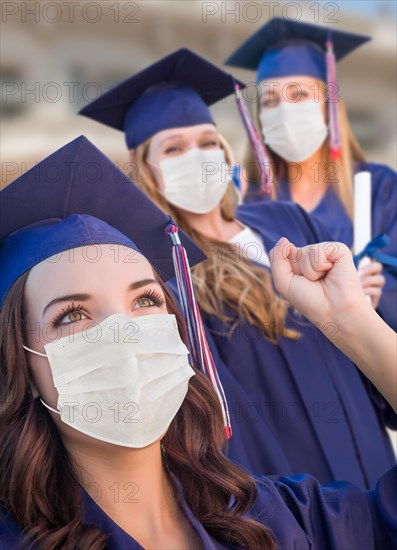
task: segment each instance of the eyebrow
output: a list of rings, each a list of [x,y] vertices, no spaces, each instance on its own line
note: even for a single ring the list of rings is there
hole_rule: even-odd
[[[291,82],[287,84],[284,87],[283,92],[284,90],[285,89],[290,90],[288,89],[293,88],[297,90],[297,92],[304,91],[308,91],[310,90],[314,87],[307,84],[301,84],[295,85],[298,83]],[[275,97],[277,93],[277,91],[279,96],[281,92],[280,90],[270,90],[266,89],[263,93],[263,98]]]
[[[92,299],[92,295],[85,293],[76,293],[62,296],[54,299],[47,304],[43,310],[42,317],[50,307],[58,303],[74,301],[83,302]],[[155,279],[144,279],[130,284],[127,290],[132,291],[152,284],[161,285]]]
[[[179,138],[183,138],[186,137],[182,134],[173,134],[173,135],[166,137],[162,140],[160,141],[159,146],[163,145],[167,141]],[[200,134],[203,135],[208,134],[212,134],[217,135],[217,134],[216,130],[212,130],[208,129],[210,130],[205,130]]]
[[[159,146],[163,145],[167,141],[179,138],[183,138],[184,137],[183,134],[173,134],[173,135],[166,137],[160,141]]]

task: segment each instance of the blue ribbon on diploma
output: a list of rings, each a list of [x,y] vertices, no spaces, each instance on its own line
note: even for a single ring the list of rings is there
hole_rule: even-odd
[[[395,257],[377,252],[380,249],[384,247],[389,243],[390,239],[387,235],[383,233],[376,237],[371,240],[359,254],[353,256],[353,260],[357,269],[359,263],[364,257],[368,257],[374,259],[378,261],[384,265],[393,267],[397,268],[397,257]]]

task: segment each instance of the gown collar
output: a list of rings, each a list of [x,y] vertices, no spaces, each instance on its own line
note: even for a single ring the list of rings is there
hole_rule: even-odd
[[[81,487],[82,502],[83,510],[83,522],[96,527],[108,534],[108,538],[106,548],[109,550],[144,550],[145,549],[130,535],[126,532],[106,514],[90,495]],[[180,506],[187,519],[199,537],[202,545],[203,550],[225,550],[227,547],[216,541],[210,536],[199,521],[193,514],[186,501],[184,496],[182,487],[179,481],[173,475],[173,480],[179,500]]]

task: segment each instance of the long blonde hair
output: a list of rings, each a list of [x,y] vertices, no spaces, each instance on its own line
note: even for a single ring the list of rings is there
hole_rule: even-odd
[[[364,154],[359,144],[354,135],[348,119],[346,107],[343,99],[339,97],[339,109],[341,140],[341,155],[337,160],[331,159],[328,141],[327,138],[322,146],[321,155],[321,163],[326,170],[327,178],[329,183],[333,188],[350,218],[353,219],[354,206],[353,205],[353,161],[365,162]],[[273,199],[277,199],[280,181],[287,177],[287,162],[268,148],[267,149],[273,174]],[[258,168],[251,148],[248,144],[245,158],[246,176],[249,183],[254,183],[258,182]],[[260,113],[259,96],[256,107],[256,118],[257,126],[261,132],[261,126],[259,116]],[[324,82],[320,81],[316,81],[324,91],[326,87]]]
[[[298,332],[285,327],[285,320],[288,304],[276,295],[270,274],[264,269],[255,265],[241,257],[236,258],[236,250],[234,245],[209,238],[190,227],[188,221],[179,209],[168,202],[158,188],[153,178],[146,160],[150,144],[150,139],[133,150],[137,170],[133,179],[143,192],[176,222],[207,254],[207,260],[192,268],[192,275],[198,302],[203,312],[209,315],[214,315],[223,322],[229,324],[231,333],[237,324],[225,310],[227,309],[258,328],[261,333],[276,344],[278,335],[296,339]],[[221,212],[224,219],[230,221],[234,220],[234,212],[239,200],[233,183],[229,182],[228,188],[221,202]],[[221,147],[225,152],[225,159],[230,168],[232,162],[232,154],[229,146],[223,137],[219,135]]]

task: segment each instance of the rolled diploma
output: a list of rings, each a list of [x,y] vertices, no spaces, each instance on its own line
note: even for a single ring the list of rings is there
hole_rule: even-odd
[[[354,254],[360,253],[365,247],[371,239],[372,235],[371,220],[371,176],[370,172],[364,171],[356,174],[354,178]],[[363,268],[371,262],[370,258],[365,257],[359,262],[358,269]]]

